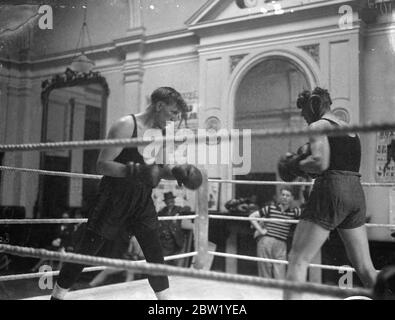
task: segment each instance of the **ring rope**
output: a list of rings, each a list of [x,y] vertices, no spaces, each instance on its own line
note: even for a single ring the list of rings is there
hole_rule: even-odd
[[[0,219],[0,225],[5,225],[10,224],[14,225],[33,224],[74,224],[85,223],[89,220],[85,218],[83,219]],[[248,221],[276,222],[295,224],[299,224],[299,220],[289,220],[274,218],[257,218],[234,216],[209,215],[210,218],[218,220]],[[159,221],[186,220],[191,220],[196,219],[199,215],[185,215],[181,216],[174,216],[158,217]],[[395,225],[391,224],[371,224],[369,223],[364,225],[370,228],[395,228]]]
[[[284,260],[274,259],[262,258],[250,256],[233,254],[218,252],[209,251],[208,253],[214,256],[229,258],[234,258],[238,259],[245,260],[260,262],[264,262],[276,264],[283,264],[288,265],[288,261]],[[356,272],[356,270],[355,269],[351,267],[326,265],[318,264],[309,264],[309,267],[315,268],[319,268],[328,270],[339,271],[343,271]]]
[[[0,152],[19,151],[44,151],[53,150],[76,149],[96,149],[106,147],[113,147],[117,146],[132,147],[144,146],[154,142],[157,143],[168,143],[175,142],[184,143],[189,139],[183,138],[178,141],[174,138],[158,137],[152,138],[148,138],[114,139],[79,141],[56,142],[44,143],[14,144],[4,145],[0,145]],[[250,131],[252,136],[266,139],[270,138],[304,136],[327,135],[340,135],[348,133],[368,133],[380,131],[391,131],[395,130],[395,123],[370,123],[361,125],[352,125],[348,127],[340,128],[334,128],[316,129],[306,128],[300,129],[296,128],[274,129],[257,129]],[[230,133],[226,134],[216,134],[212,135],[204,134],[199,134],[195,135],[194,140],[199,143],[209,138],[229,139],[243,137],[244,133],[237,134],[235,133]]]
[[[312,186],[315,184],[312,182],[294,182],[272,181],[258,181],[238,180],[234,180],[226,179],[222,180],[218,179],[209,179],[209,182],[221,183],[225,184],[229,184],[252,185],[266,185],[271,186],[275,185],[284,186]],[[395,187],[395,183],[376,183],[362,182],[361,185],[365,187]]]
[[[277,222],[294,224],[298,224],[301,220],[291,220],[293,219],[288,220],[275,218],[255,218],[247,217],[231,216],[213,215],[209,215],[209,218],[220,220],[224,220],[245,221],[252,221],[273,222]],[[364,225],[369,228],[391,228],[389,229],[395,228],[395,224],[376,224],[368,223]]]
[[[282,186],[280,185],[289,186],[312,186],[314,182],[293,182],[273,181],[256,181],[250,180],[252,181],[246,180],[239,180],[223,179],[225,180],[217,179],[209,179],[209,182],[212,182],[224,184],[228,184],[249,185],[265,185],[270,186],[277,185]],[[395,182],[394,185],[395,187]]]
[[[99,175],[76,173],[72,173],[61,171],[51,171],[35,169],[25,168],[21,168],[5,166],[0,166],[0,171],[17,172],[29,173],[43,175],[56,176],[60,176],[73,178],[94,179],[100,180],[104,176]],[[281,185],[290,186],[312,186],[314,182],[293,182],[271,181],[259,181],[237,180],[223,179],[225,180],[217,179],[208,179],[208,182],[227,184],[252,185],[267,185],[271,186],[275,185],[283,186]],[[362,186],[369,187],[395,187],[395,183],[375,183],[361,182]]]
[[[86,223],[89,219],[84,218],[82,219],[0,219],[0,225],[12,224],[12,225],[35,224],[73,224]],[[181,215],[177,216],[162,216],[158,217],[159,222],[160,221],[184,220],[192,220],[197,218],[197,215]]]
[[[100,175],[87,174],[77,173],[72,173],[60,171],[51,171],[35,169],[25,168],[21,168],[5,166],[0,166],[0,170],[2,171],[15,172],[20,172],[52,176],[58,176],[74,178],[95,179],[99,180],[104,176]]]
[[[0,282],[6,281],[25,280],[39,278],[46,276],[44,277],[58,276],[60,272],[59,270],[57,271],[52,271],[32,273],[11,275],[1,276],[0,277]],[[163,258],[166,261],[168,261],[181,259],[196,256],[198,252],[190,252],[192,253],[188,253],[168,256]],[[90,267],[84,268],[82,272],[86,273],[87,272],[91,272],[102,271],[107,269],[111,269],[111,267],[99,266],[97,267]],[[138,260],[134,262],[146,262],[146,260]]]
[[[0,225],[6,225],[8,224],[13,225],[34,224],[75,224],[86,223],[88,219],[84,218],[80,219],[0,219]]]
[[[0,282],[12,281],[21,280],[27,280],[31,279],[40,278],[44,276],[47,277],[54,276],[58,276],[60,271],[48,271],[46,272],[28,273],[24,274],[8,275],[4,276],[0,276]],[[84,268],[82,272],[86,273],[87,272],[103,271],[104,270],[109,268],[107,267],[102,267],[98,266],[100,267],[94,267]]]
[[[48,250],[14,246],[0,244],[0,251],[10,254],[21,256],[55,259],[67,262],[92,265],[103,265],[119,269],[132,270],[155,275],[169,275],[186,276],[194,278],[204,279],[254,285],[263,286],[269,288],[285,289],[300,292],[307,292],[338,297],[357,296],[371,296],[372,292],[369,290],[361,288],[343,289],[332,286],[310,283],[301,283],[284,280],[279,280],[239,275],[230,274],[201,270],[182,268],[158,264],[142,263],[123,260],[88,256],[69,253],[52,252]]]
[[[275,218],[256,218],[248,217],[232,216],[212,215],[210,213],[209,218],[219,220],[224,220],[243,221],[250,221],[273,222],[277,222],[294,224],[298,224],[300,220],[288,219],[290,220]]]

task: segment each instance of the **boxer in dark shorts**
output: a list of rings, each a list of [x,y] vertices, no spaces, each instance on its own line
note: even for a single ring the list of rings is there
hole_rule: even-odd
[[[310,149],[307,156],[298,161],[296,170],[316,176],[313,188],[301,217],[301,220],[296,229],[291,251],[289,257],[289,264],[287,274],[287,280],[301,282],[306,281],[308,266],[329,236],[330,231],[337,229],[343,241],[350,261],[355,268],[359,277],[366,287],[373,287],[377,274],[371,260],[367,235],[365,227],[366,215],[365,197],[360,181],[361,144],[358,135],[349,135],[330,137],[324,135],[311,137],[309,141]],[[328,91],[317,87],[311,93],[306,91],[299,95],[298,106],[301,110],[301,114],[312,129],[340,128],[348,125],[334,116],[330,109],[332,102]],[[284,299],[300,299],[299,293],[284,290]]]
[[[109,147],[101,151],[97,163],[97,171],[104,176],[100,183],[99,192],[95,203],[91,209],[85,233],[76,247],[75,253],[95,256],[103,253],[108,257],[121,259],[129,243],[130,236],[134,235],[139,243],[147,262],[164,264],[164,260],[158,234],[158,224],[157,213],[152,198],[152,191],[159,183],[162,178],[177,180],[179,185],[194,190],[201,185],[202,179],[200,171],[192,165],[173,165],[148,163],[143,157],[138,148]],[[179,118],[179,114],[187,110],[186,104],[179,93],[171,87],[160,87],[151,94],[151,105],[143,112],[136,115],[128,115],[117,120],[110,129],[107,139],[118,139],[142,137],[147,130],[157,129],[163,132],[168,121],[175,121]],[[79,264],[65,263],[62,268],[51,298],[55,300],[63,299],[67,292],[76,281],[84,266]],[[169,282],[167,276],[148,276],[148,280],[158,299],[169,299]],[[120,250],[113,250],[116,246]]]

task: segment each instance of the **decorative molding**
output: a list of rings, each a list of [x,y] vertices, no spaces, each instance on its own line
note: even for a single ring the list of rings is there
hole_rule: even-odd
[[[72,86],[85,85],[97,83],[103,87],[104,93],[107,97],[109,94],[109,88],[107,82],[105,78],[101,76],[99,72],[79,73],[67,68],[63,74],[58,74],[54,76],[51,80],[46,80],[42,82],[42,97],[47,96],[51,90],[59,88]]]
[[[143,68],[138,68],[134,69],[126,70],[123,71],[124,77],[124,83],[137,82],[142,83],[143,80],[144,70]]]
[[[187,25],[192,25],[198,23],[200,19],[206,15],[212,8],[216,6],[217,2],[218,4],[220,0],[209,0],[188,19],[185,23]]]
[[[279,16],[274,10],[264,14],[259,10],[256,12],[251,14],[215,20],[201,22],[206,15],[210,14],[211,9],[215,8],[215,5],[221,0],[213,0],[210,6],[200,13],[200,15],[196,15],[193,19],[189,19],[187,24],[190,30],[196,30],[210,28],[217,26],[222,26],[227,24],[231,24],[246,21],[250,21],[258,19],[266,19],[264,18]],[[341,0],[334,0],[330,1],[324,0],[314,2],[309,4],[305,3],[290,7],[284,8],[284,13],[281,15],[293,15],[298,12],[319,8],[333,7],[333,6],[337,7],[346,3],[358,2],[355,0],[351,0],[347,1]]]
[[[149,68],[167,65],[174,64],[189,62],[198,62],[199,60],[199,56],[195,53],[187,53],[185,54],[175,55],[157,58],[148,59],[143,61],[143,64],[144,68]]]
[[[319,66],[320,64],[320,45],[318,44],[314,44],[310,45],[307,45],[298,47],[300,48],[307,53],[316,61]]]
[[[348,110],[344,108],[337,108],[333,110],[334,115],[340,119],[347,123],[350,123],[351,118]]]
[[[367,36],[373,36],[387,34],[394,33],[395,31],[395,25],[392,23],[384,23],[382,24],[377,24],[373,26],[368,26],[367,30],[366,32]]]
[[[236,68],[239,63],[247,54],[239,54],[241,55],[236,55],[230,56],[230,72],[232,73],[235,68]]]
[[[134,82],[138,82],[142,83],[144,72],[145,71],[143,67],[142,66],[143,62],[142,59],[138,58],[138,59],[131,60],[126,62],[122,72],[124,76],[124,83]]]
[[[146,38],[146,44],[156,43],[161,42],[175,40],[183,38],[196,37],[194,32],[188,30],[188,29],[184,28],[182,29],[174,30],[166,32],[155,34],[147,35]]]
[[[218,116],[211,116],[206,119],[205,124],[204,126],[206,130],[212,130],[216,132],[216,133],[220,130],[222,126],[221,121]],[[213,144],[219,144],[221,140],[218,136],[215,142],[212,142],[207,136],[206,140],[206,144],[210,145]]]
[[[272,35],[252,37],[247,40],[245,39],[240,39],[218,43],[212,43],[204,45],[200,45],[197,47],[199,54],[210,54],[214,52],[216,53],[227,52],[235,50],[249,50],[253,48],[258,48],[262,46],[269,46],[285,44],[288,45],[294,43],[298,44],[308,39],[316,41],[322,40],[324,37],[327,38],[340,35],[344,37],[355,34],[359,36],[361,27],[356,21],[354,28],[349,30],[342,30],[335,26],[328,27],[326,26],[294,32],[290,31],[286,31],[275,35],[275,36]]]
[[[255,120],[273,118],[289,118],[291,117],[300,115],[300,110],[299,110],[294,107],[293,108],[279,109],[265,110],[253,112],[243,111],[242,113],[236,112],[235,117],[235,121],[242,121],[254,119]]]

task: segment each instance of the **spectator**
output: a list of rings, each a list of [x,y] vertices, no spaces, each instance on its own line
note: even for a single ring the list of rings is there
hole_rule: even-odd
[[[72,251],[72,238],[74,230],[74,225],[72,224],[61,224],[58,233],[58,238],[52,241],[54,246],[54,242],[58,243],[60,245],[58,246],[61,250],[68,251]],[[68,212],[64,212],[62,215],[62,219],[70,219],[70,216]]]
[[[181,224],[181,220],[170,220],[168,221],[159,221],[159,236],[164,256],[175,255],[180,253],[183,248],[184,244],[184,233]],[[164,208],[159,211],[158,216],[177,216],[185,212],[185,208],[175,205],[175,197],[172,192],[168,192],[164,194],[164,201],[166,205]],[[167,263],[174,265],[178,265],[176,260],[172,260]]]
[[[257,221],[253,221],[252,224],[255,229],[254,237],[257,242],[257,256],[263,258],[281,260],[287,260],[287,245],[290,241],[292,224],[285,222],[269,222],[261,223]],[[296,207],[292,208],[294,197],[290,189],[284,186],[281,190],[279,203],[265,206],[261,210],[253,212],[250,216],[252,218],[272,218],[288,220],[300,218],[300,209]],[[262,262],[258,262],[258,270],[259,276],[267,278],[284,279],[286,272],[286,266],[283,264],[277,264]]]
[[[71,241],[71,246],[70,246],[68,251],[74,251],[74,249],[76,245],[82,237],[85,229],[85,223],[78,223],[73,225],[73,231]],[[74,213],[74,219],[84,219],[84,217],[81,209],[76,209]]]
[[[56,232],[55,236],[51,243],[46,249],[52,251],[58,251],[63,252],[68,251],[72,251],[72,240],[73,232],[74,228],[72,224],[61,224],[58,228]],[[38,262],[32,269],[31,267],[31,272],[37,272],[41,266],[45,264],[49,266],[54,270],[61,267],[61,263],[58,264],[56,261],[43,258],[38,261]],[[63,211],[61,218],[64,219],[69,219],[70,217],[68,211]]]

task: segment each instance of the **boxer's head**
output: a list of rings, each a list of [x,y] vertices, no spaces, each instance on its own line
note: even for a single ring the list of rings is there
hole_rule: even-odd
[[[329,111],[331,106],[332,102],[330,95],[328,91],[317,86],[312,92],[308,91],[304,91],[298,96],[297,105],[298,108],[301,109],[301,114],[308,124],[318,121],[325,113]]]
[[[174,89],[169,87],[160,87],[154,91],[151,95],[151,107],[153,108],[154,122],[160,129],[164,129],[167,121],[176,121],[180,120],[180,116],[187,112],[188,107],[181,95],[181,94]]]

